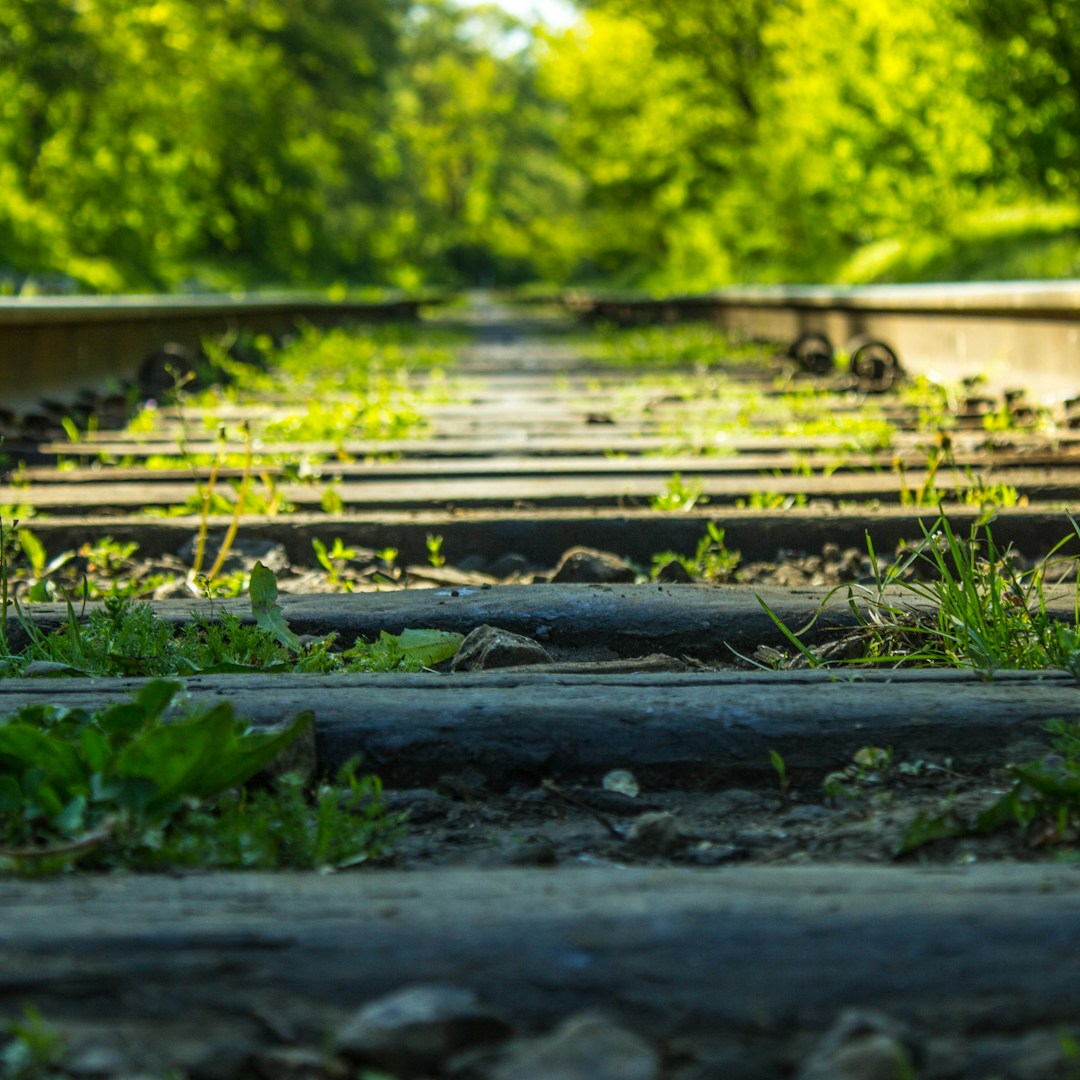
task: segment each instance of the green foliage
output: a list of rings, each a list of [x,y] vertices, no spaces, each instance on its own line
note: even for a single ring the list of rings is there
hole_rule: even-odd
[[[61,274],[91,290],[357,279],[399,286],[585,280],[669,290],[706,289],[731,281],[918,279],[943,273],[985,276],[1075,273],[1080,261],[1075,205],[1079,182],[1077,6],[1048,0],[809,0],[797,4],[744,0],[593,0],[574,27],[557,32],[522,26],[493,5],[464,9],[446,0],[267,0],[246,4],[215,0],[0,0],[0,241],[7,289]],[[1056,219],[1021,228],[1000,216],[1033,210]]]
[[[23,1009],[23,1019],[12,1021],[5,1025],[8,1040],[0,1052],[0,1076],[5,1080],[47,1080],[60,1074],[53,1070],[61,1063],[64,1053],[64,1041],[62,1035],[45,1021],[38,1010],[31,1005]]]
[[[964,816],[952,807],[937,815],[920,814],[912,821],[900,843],[897,854],[907,854],[934,841],[968,835],[990,834],[1012,826],[1025,830],[1034,845],[1045,846],[1066,843],[1072,846],[1080,839],[1080,724],[1063,720],[1054,720],[1047,725],[1052,737],[1050,752],[1041,759],[1024,764],[1007,766],[1005,772],[1011,783],[1005,792],[991,804],[973,816]]]
[[[654,580],[663,568],[674,561],[682,565],[692,577],[708,581],[725,581],[731,578],[739,564],[741,556],[739,551],[729,549],[725,542],[725,530],[710,521],[707,525],[707,533],[699,540],[693,556],[689,557],[670,551],[653,554],[651,562],[651,576]]]
[[[250,587],[250,597],[253,615],[260,628],[273,635],[284,647],[296,650],[299,646],[299,639],[289,628],[276,602],[278,593],[277,583],[273,573],[260,562],[256,562],[251,574]]]
[[[664,491],[650,500],[650,505],[653,510],[668,512],[690,511],[697,505],[706,503],[710,500],[704,494],[704,482],[699,478],[689,478],[684,481],[680,473],[676,472],[667,481]]]
[[[348,663],[349,669],[374,672],[410,671],[416,672],[450,658],[456,653],[464,637],[454,632],[423,629],[415,630],[406,629],[399,635],[392,635],[383,630],[376,642],[368,643],[359,640],[354,647],[344,652],[343,657]]]
[[[923,526],[924,539],[887,566],[881,566],[868,535],[867,541],[875,582],[872,587],[847,587],[850,606],[860,623],[861,651],[843,663],[891,666],[941,666],[976,669],[990,675],[999,670],[1064,669],[1080,679],[1080,572],[1074,568],[1075,615],[1072,624],[1060,622],[1048,613],[1046,581],[1053,573],[1059,550],[1080,537],[1080,525],[1070,517],[1073,535],[1064,537],[1038,565],[1028,571],[1019,570],[1009,550],[998,549],[987,521],[975,522],[968,537],[958,537],[944,513],[930,529]],[[759,596],[759,602],[809,666],[826,662],[799,637],[817,620],[797,632],[786,626]],[[862,599],[866,613],[855,600]]]
[[[0,5],[0,95],[9,105],[0,133],[0,172],[5,191],[0,220],[5,252],[27,271],[62,271],[98,289],[174,283],[200,264],[213,263],[289,280],[303,280],[316,267],[354,265],[368,253],[363,225],[350,206],[369,192],[378,167],[372,123],[395,53],[400,6],[392,0],[320,0],[310,5],[268,0],[254,6],[181,0],[123,3],[118,0],[4,0]]]
[[[309,795],[300,777],[286,772],[268,789],[233,789],[207,809],[190,810],[184,817],[181,826],[161,834],[159,846],[145,857],[148,865],[190,865],[204,867],[258,869],[292,868],[296,869],[347,868],[387,855],[402,830],[404,816],[387,814],[382,803],[380,782],[374,775],[356,776],[358,761],[353,760],[340,770],[334,783],[322,782]]]
[[[445,557],[442,553],[443,537],[440,535],[430,533],[426,535],[426,545],[428,553],[428,561],[432,567],[437,568],[445,565],[446,561]]]
[[[172,624],[157,617],[150,605],[113,596],[91,610],[83,623],[69,603],[67,623],[54,633],[45,634],[23,616],[22,625],[32,641],[21,653],[7,656],[0,674],[31,676],[152,676],[262,672],[328,673],[338,671],[418,671],[452,657],[463,639],[459,633],[410,628],[395,636],[384,632],[373,645],[358,640],[351,649],[333,652],[334,634],[300,643],[277,604],[277,586],[272,573],[258,562],[252,573],[250,595],[254,625],[227,611],[214,618],[197,613],[176,632]]]
[[[32,705],[0,721],[0,846],[0,857],[17,866],[31,865],[54,869],[74,860],[126,850],[134,857],[157,844],[152,830],[165,827],[189,805],[212,799],[255,776],[311,724],[311,714],[302,714],[276,731],[254,731],[235,718],[231,704],[224,701],[202,712],[165,719],[179,683],[151,680],[129,702],[94,711]]]

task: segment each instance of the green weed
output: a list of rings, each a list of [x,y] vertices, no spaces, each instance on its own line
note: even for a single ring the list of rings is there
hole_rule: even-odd
[[[433,568],[438,568],[444,566],[446,562],[445,556],[442,554],[443,536],[428,533],[425,541],[428,554],[428,561]]]
[[[667,482],[664,491],[650,500],[650,507],[654,510],[667,512],[690,511],[697,505],[707,503],[709,498],[704,495],[704,482],[698,478],[691,478],[684,481],[680,473],[675,472]]]
[[[27,706],[0,722],[0,862],[10,868],[52,870],[86,859],[100,865],[137,863],[161,845],[164,836],[188,808],[210,802],[250,779],[304,732],[312,720],[310,713],[299,715],[276,731],[253,731],[236,718],[228,701],[182,716],[170,715],[170,706],[181,684],[156,679],[146,684],[130,701],[93,712],[40,705]]]
[[[1080,576],[1073,567],[1074,618],[1071,625],[1052,618],[1047,609],[1047,576],[1053,574],[1057,553],[1070,541],[1080,537],[1080,527],[1070,515],[1073,534],[1062,539],[1041,562],[1029,571],[1019,570],[1009,550],[997,547],[988,522],[975,522],[967,539],[958,537],[943,513],[931,528],[923,527],[923,539],[886,568],[881,565],[868,534],[867,542],[875,583],[869,587],[847,587],[850,607],[860,623],[861,654],[841,662],[893,666],[941,666],[976,669],[988,674],[1001,670],[1038,670],[1057,666],[1080,678]],[[815,620],[798,632],[786,627],[759,597],[759,601],[807,664],[819,666],[823,660],[799,638]]]
[[[731,578],[739,564],[741,556],[739,551],[729,549],[725,542],[725,530],[711,521],[707,525],[706,535],[699,540],[693,556],[688,557],[670,550],[654,554],[651,561],[651,578],[655,580],[664,567],[673,562],[681,564],[692,577],[708,581],[725,581]]]
[[[1014,827],[1023,830],[1033,847],[1050,847],[1063,844],[1074,845],[1080,837],[1080,723],[1058,719],[1048,723],[1048,730],[1053,737],[1050,751],[1041,759],[1025,764],[1009,765],[1005,770],[1010,786],[992,804],[973,816],[962,815],[953,805],[937,815],[920,814],[909,825],[895,854],[906,855],[934,841],[964,836],[983,835]]]
[[[352,585],[340,576],[345,565],[357,555],[356,550],[345,546],[340,537],[336,536],[330,549],[317,537],[312,539],[312,545],[318,562],[326,572],[329,584],[335,588],[341,588],[345,591],[351,591]]]
[[[622,328],[607,324],[600,324],[596,334],[581,344],[590,358],[610,366],[622,368],[709,368],[767,362],[774,353],[774,347],[754,343],[740,344],[734,342],[718,328],[706,322],[687,322],[673,325],[631,328]]]
[[[0,1077],[4,1080],[49,1080],[60,1075],[56,1070],[64,1057],[64,1039],[60,1032],[45,1021],[40,1012],[32,1006],[23,1008],[23,1017],[4,1024],[7,1041],[0,1050]]]
[[[82,621],[69,601],[66,623],[56,631],[47,635],[16,609],[29,644],[14,656],[5,647],[2,674],[30,676],[120,676],[159,677],[180,675],[261,672],[327,673],[345,671],[418,671],[452,657],[463,639],[459,633],[410,628],[397,635],[384,633],[372,644],[359,640],[345,651],[334,651],[334,635],[300,642],[277,603],[277,585],[272,573],[257,562],[250,576],[249,595],[254,625],[227,611],[214,618],[197,613],[177,631],[172,624],[159,618],[149,605],[114,596],[93,608]]]

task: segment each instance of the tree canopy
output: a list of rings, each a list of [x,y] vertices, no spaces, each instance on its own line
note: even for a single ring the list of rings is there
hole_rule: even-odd
[[[557,32],[516,22],[496,6],[466,8],[441,0],[0,0],[0,281],[62,276],[97,291],[273,284],[508,284],[537,280],[695,290],[735,281],[858,280],[955,272],[1080,273],[1080,0],[590,0],[575,26]]]

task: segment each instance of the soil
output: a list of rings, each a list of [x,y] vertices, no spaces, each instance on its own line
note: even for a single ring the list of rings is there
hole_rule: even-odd
[[[395,868],[542,866],[717,866],[736,863],[766,865],[878,865],[892,863],[943,865],[1073,859],[1073,846],[1062,844],[1048,823],[934,842],[907,856],[897,855],[906,832],[916,816],[935,817],[949,809],[968,819],[995,802],[1009,785],[1006,776],[962,776],[940,763],[923,763],[915,777],[894,771],[862,773],[855,766],[835,783],[843,789],[832,798],[819,791],[770,791],[735,788],[711,792],[644,791],[633,797],[603,788],[548,785],[499,793],[469,786],[470,777],[447,776],[436,788],[388,792],[389,807],[408,812],[410,826],[389,865]]]

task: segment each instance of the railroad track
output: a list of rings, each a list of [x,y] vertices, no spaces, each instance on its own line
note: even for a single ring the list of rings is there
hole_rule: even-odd
[[[408,437],[288,440],[290,387],[156,411],[152,424],[35,441],[0,493],[51,555],[108,537],[140,543],[143,556],[173,560],[199,527],[199,487],[248,484],[278,512],[240,515],[238,537],[279,553],[282,612],[296,634],[352,638],[422,626],[465,633],[487,624],[529,638],[548,653],[543,663],[438,675],[200,675],[184,679],[191,701],[234,700],[260,726],[311,708],[318,763],[330,771],[359,751],[415,822],[392,869],[325,877],[209,875],[0,883],[6,917],[2,1008],[12,1015],[27,1001],[71,1032],[85,1059],[219,1075],[280,1075],[287,1061],[332,1076],[313,1049],[363,1005],[414,984],[447,983],[476,993],[503,1026],[448,1018],[449,1043],[399,1030],[393,1046],[350,1051],[404,1075],[549,1076],[557,1053],[588,1055],[590,1074],[649,1077],[887,1075],[901,1055],[918,1076],[1064,1075],[1078,1005],[1076,875],[1021,839],[957,839],[893,864],[914,808],[976,805],[1002,786],[1001,766],[1045,752],[1047,720],[1080,720],[1077,680],[1065,673],[762,668],[791,643],[778,624],[809,627],[802,641],[814,648],[860,632],[866,611],[818,579],[846,548],[889,554],[935,525],[940,501],[960,535],[992,510],[994,538],[1036,559],[1065,535],[1080,472],[1067,405],[897,387],[868,395],[843,376],[810,376],[766,352],[726,369],[647,376],[602,365],[562,320],[525,319],[488,307],[453,367],[411,373],[407,401],[418,417]],[[794,587],[775,577],[708,585],[647,578],[654,555],[671,550],[691,560],[712,521],[746,565],[801,566]],[[138,679],[2,679],[0,712],[32,701],[90,706],[126,696]],[[312,595],[312,540],[338,541],[379,570],[350,579],[352,594]],[[161,600],[159,615],[180,624],[194,610],[246,612],[247,600]],[[555,567],[575,544],[609,552],[583,581]],[[582,1022],[542,1045],[524,1040],[599,1006],[616,1028]],[[63,603],[32,606],[43,631],[67,620]],[[1067,621],[1074,602],[1067,585],[1047,599],[1050,613]],[[477,1026],[505,1041],[462,1058]],[[187,506],[196,511],[165,518],[138,513]],[[609,779],[616,769],[631,774],[637,793]],[[433,1061],[406,1062],[421,1044]]]

